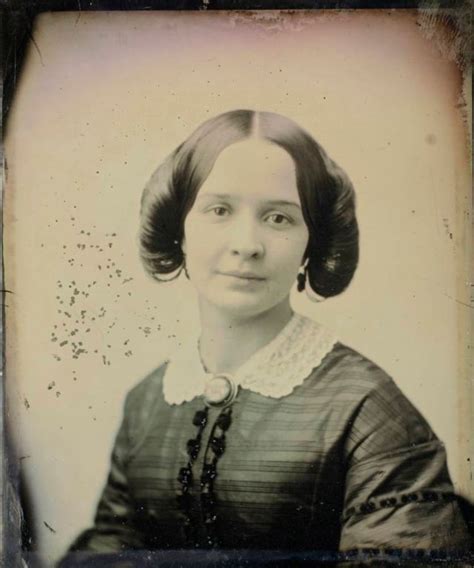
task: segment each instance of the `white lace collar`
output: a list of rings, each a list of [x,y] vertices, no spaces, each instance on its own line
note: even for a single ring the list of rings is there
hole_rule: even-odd
[[[289,394],[304,381],[313,369],[320,365],[323,359],[332,349],[337,340],[333,333],[307,317],[295,313],[291,319],[274,339],[251,356],[231,377],[241,387],[262,395],[274,398],[280,398]],[[163,381],[163,391],[166,402],[170,404],[181,404],[203,394],[206,382],[213,375],[204,371],[199,354],[197,335],[181,344],[180,348],[169,358]]]

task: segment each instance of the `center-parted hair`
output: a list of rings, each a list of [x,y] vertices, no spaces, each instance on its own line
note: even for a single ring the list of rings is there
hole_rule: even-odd
[[[210,173],[221,152],[230,145],[252,137],[260,138],[283,148],[294,160],[296,175],[296,181],[304,218],[309,232],[309,241],[304,257],[309,260],[307,267],[309,283],[315,292],[326,297],[337,295],[347,287],[352,278],[358,263],[358,227],[355,212],[355,196],[353,186],[345,172],[330,158],[320,144],[293,121],[275,113],[245,110],[227,112],[206,121],[193,132],[190,137],[173,151],[155,171],[144,190],[141,203],[140,253],[145,269],[159,281],[164,274],[171,280],[183,269],[184,256],[181,247],[184,236],[184,221],[194,202],[198,192]]]

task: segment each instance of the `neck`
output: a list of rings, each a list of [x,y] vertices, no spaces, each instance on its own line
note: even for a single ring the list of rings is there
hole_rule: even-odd
[[[223,312],[206,303],[200,302],[199,307],[201,323],[200,352],[202,361],[207,370],[212,373],[230,373],[234,372],[257,351],[275,338],[292,317],[293,312],[287,297],[282,303],[263,313],[249,318],[243,318]]]

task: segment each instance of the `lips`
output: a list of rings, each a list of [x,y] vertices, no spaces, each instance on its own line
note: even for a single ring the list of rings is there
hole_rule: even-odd
[[[255,273],[251,272],[241,271],[243,272],[237,271],[221,271],[218,273],[224,276],[228,276],[241,279],[244,280],[250,280],[261,281],[265,280],[265,278]]]

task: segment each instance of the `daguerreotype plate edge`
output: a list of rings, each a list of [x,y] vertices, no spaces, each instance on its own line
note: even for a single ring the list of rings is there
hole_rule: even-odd
[[[7,83],[2,90],[4,115],[3,128],[7,129],[8,113],[21,72],[21,60],[35,16],[46,11],[185,9],[198,10],[213,9],[251,10],[263,7],[261,2],[257,7],[252,1],[214,3],[210,0],[199,2],[146,2],[142,0],[126,2],[89,2],[83,6],[78,2],[37,2],[21,0],[6,3],[2,6],[3,60],[3,78]],[[5,407],[5,383],[8,379],[8,367],[5,363],[4,349],[6,333],[4,313],[8,306],[9,294],[14,294],[14,290],[7,290],[7,284],[3,280],[3,265],[2,261],[2,327],[1,331],[2,359],[2,388],[0,399],[3,409],[3,416],[0,422],[2,434],[1,446],[3,459],[1,472],[3,512],[0,527],[3,559],[2,566],[35,566],[34,555],[25,560],[21,550],[22,530],[22,513],[18,497],[19,486],[17,458],[10,450],[8,442],[8,424],[6,418],[9,409]],[[446,18],[451,18],[449,25],[459,27],[452,32],[459,34],[464,68],[466,117],[470,127],[471,79],[470,2],[405,2],[401,3],[394,0],[390,2],[302,2],[296,8],[341,10],[350,9],[419,9],[423,25],[429,26]],[[472,341],[473,333],[473,319],[463,309],[459,331],[460,339],[459,359],[462,372],[459,379],[462,385],[462,392],[467,393],[460,402],[460,419],[465,435],[462,442],[467,455],[474,456],[474,440],[472,435],[474,426],[472,379],[474,350]],[[474,294],[474,264],[472,260],[472,224],[467,226],[464,240],[467,252],[460,260],[459,299],[473,308]],[[274,0],[263,4],[265,9],[296,9],[294,6]],[[3,161],[3,144],[0,156],[0,167],[2,171],[2,204],[4,196],[7,167]],[[459,217],[472,216],[472,203],[464,203],[458,210]],[[467,353],[463,340],[466,334],[470,335]]]

